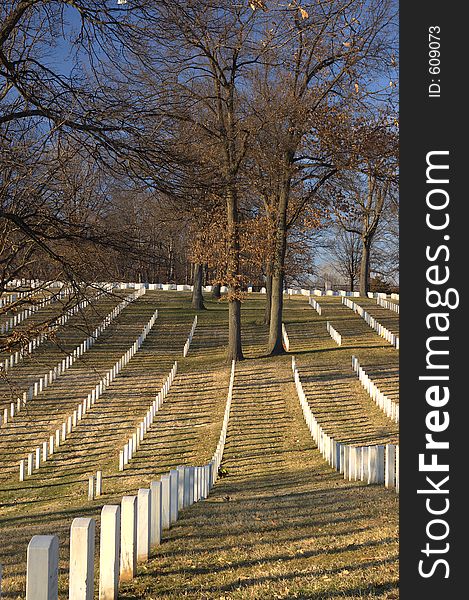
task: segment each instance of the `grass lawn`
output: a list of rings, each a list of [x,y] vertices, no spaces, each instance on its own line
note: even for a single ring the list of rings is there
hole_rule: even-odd
[[[365,486],[358,482],[347,482],[327,465],[318,452],[303,421],[292,378],[290,356],[265,358],[267,331],[262,324],[263,299],[255,293],[243,305],[243,342],[246,360],[237,364],[231,416],[223,464],[227,474],[218,481],[208,499],[184,510],[149,563],[140,566],[136,580],[120,588],[120,598],[266,599],[283,598],[398,598],[398,495],[379,486]],[[115,503],[179,464],[204,464],[212,454],[221,428],[230,372],[224,358],[227,339],[227,303],[207,301],[207,310],[199,313],[199,321],[188,356],[183,360],[181,351],[193,318],[188,293],[149,292],[141,299],[126,308],[109,332],[71,369],[29,405],[9,429],[1,429],[0,563],[4,565],[3,595],[7,598],[24,598],[26,544],[34,533],[58,533],[61,546],[60,598],[67,598],[68,530],[74,516],[98,516],[102,505]],[[358,317],[334,298],[320,300],[325,306],[322,318],[300,296],[285,302],[285,323],[311,405],[346,442],[377,443],[397,440],[397,430],[367,395],[351,369],[351,354],[356,354],[364,366],[371,365],[397,396],[397,353]],[[86,416],[72,436],[49,461],[22,484],[18,482],[18,460],[49,433],[90,390],[100,376],[131,344],[156,307],[161,313],[142,348]],[[145,413],[175,359],[179,361],[178,377],[138,452],[124,472],[118,472],[118,451]],[[104,497],[91,502],[87,500],[87,477],[100,469],[104,470]],[[340,349],[324,329],[328,319],[345,338]],[[2,381],[0,391],[8,394]]]

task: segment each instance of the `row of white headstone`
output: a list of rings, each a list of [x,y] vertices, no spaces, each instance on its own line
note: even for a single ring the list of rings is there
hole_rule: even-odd
[[[36,448],[34,453],[29,453],[27,459],[20,460],[19,469],[19,480],[23,482],[26,476],[32,475],[33,471],[43,465],[48,459],[61,445],[78,425],[86,413],[89,412],[96,402],[121,371],[139,350],[153,326],[158,315],[158,310],[156,310],[144,328],[140,335],[136,340],[92,390],[83,401],[78,404],[77,408],[62,424],[49,438]]]
[[[310,297],[309,302],[310,305],[321,317],[322,313],[322,308],[320,305],[314,298]]]
[[[230,414],[233,392],[236,363],[233,359],[231,367],[229,386],[222,427],[217,447],[209,464],[213,465],[212,470],[214,477],[213,483],[215,483],[221,463],[225,445]]]
[[[379,297],[375,300],[377,300],[377,304],[387,309],[395,312],[399,315],[399,304],[396,304],[396,303],[380,297]]]
[[[399,337],[393,333],[385,327],[379,323],[379,321],[373,317],[359,305],[352,301],[347,298],[342,298],[342,303],[352,310],[364,319],[367,324],[371,327],[382,337],[387,341],[393,345],[397,349],[399,349]]]
[[[158,412],[170,390],[172,384],[176,376],[177,372],[178,363],[175,361],[168,376],[166,378],[160,390],[153,401],[150,407],[132,435],[119,452],[119,471],[123,471],[125,467],[132,459],[139,448],[147,432],[153,423],[156,413]]]
[[[68,310],[47,327],[46,331],[41,333],[30,341],[28,345],[13,353],[2,363],[0,363],[0,369],[2,369],[6,372],[21,361],[24,357],[29,355],[42,344],[44,340],[48,339],[51,332],[56,331],[58,327],[62,326],[74,315],[79,311],[83,309],[93,301],[98,300],[105,292],[104,290],[100,290],[92,300],[86,299],[81,301]]]
[[[123,471],[137,451],[147,432],[153,423],[156,413],[161,407],[168,393],[177,373],[178,364],[176,360],[160,391],[151,405],[144,418],[137,427],[135,432],[124,446],[119,452],[119,470]],[[214,469],[218,472],[222,457],[226,438],[232,395],[234,381],[235,361],[233,361],[231,370],[229,388],[222,428],[218,444],[211,461],[214,465]]]
[[[189,335],[184,345],[183,352],[183,357],[186,357],[188,353],[195,331],[197,324],[197,315],[195,315],[191,328]]]
[[[15,415],[23,409],[28,401],[37,396],[67,370],[93,346],[99,337],[129,304],[142,295],[140,290],[130,295],[126,298],[108,314],[97,328],[93,332],[93,333],[80,344],[60,362],[56,366],[30,386],[27,391],[23,393],[22,398],[17,398],[16,402],[11,402],[9,408],[4,408],[3,415],[0,415],[0,426],[4,425],[13,420]]]
[[[99,282],[95,285],[99,287],[106,286],[111,286],[111,288],[126,289],[136,289],[145,288],[149,290],[180,291],[192,291],[194,286],[186,284],[164,283],[119,282]],[[360,297],[359,291],[333,290],[329,290],[294,288],[286,288],[283,293],[288,295],[343,296]],[[65,285],[64,283],[59,281],[51,282],[45,282],[38,280],[31,281],[22,279],[11,283],[15,287],[28,285],[33,288],[47,285],[51,287],[59,287]],[[382,292],[368,292],[367,295],[370,299],[379,297],[386,298],[389,294]],[[207,285],[202,287],[204,292],[210,292],[214,289],[212,285]],[[390,295],[391,299],[395,299],[399,300],[399,294],[394,293]],[[226,293],[228,290],[228,286],[221,286],[221,293]],[[251,293],[255,290],[249,285],[246,292]],[[265,294],[267,289],[261,286],[260,293]]]
[[[399,404],[394,401],[379,390],[378,386],[373,382],[360,365],[358,358],[352,355],[352,368],[357,375],[362,385],[371,398],[386,415],[395,422],[399,424]]]
[[[26,291],[18,291],[7,294],[0,297],[0,309],[7,307],[7,308],[14,303],[16,303],[20,300],[26,299],[28,301],[32,296],[30,290]]]
[[[27,279],[24,278],[20,279],[15,279],[8,282],[6,288],[14,288],[27,287],[32,289],[36,289],[42,287],[47,284],[51,282],[47,282],[37,279]],[[61,287],[65,283],[60,282]]]
[[[217,478],[226,439],[234,381],[235,365],[234,360],[231,369],[230,382],[223,423],[217,447],[210,462],[201,466],[179,466],[162,475],[159,481],[151,481],[149,488],[139,488],[137,495],[127,495],[122,498],[120,505],[104,505],[101,511],[99,565],[99,600],[118,600],[119,583],[131,580],[135,577],[138,565],[147,562],[161,543],[163,531],[170,529],[178,519],[180,512],[194,503],[207,498]],[[70,536],[69,587],[69,600],[94,600],[96,523],[94,518],[77,518],[72,521]],[[59,539],[54,535],[36,535],[29,542],[27,555],[26,600],[58,600],[58,589]]]
[[[212,486],[211,465],[178,467],[161,476],[160,480],[151,482],[149,488],[141,488],[136,495],[127,495],[122,498],[120,505],[104,505],[101,511],[99,565],[99,600],[118,600],[119,583],[132,580],[136,574],[138,564],[143,564],[153,555],[161,542],[163,531],[170,529],[178,519],[179,512],[194,503],[207,497]],[[95,557],[96,523],[94,518],[75,518],[72,523],[70,533],[69,584],[68,600],[93,600],[95,596]],[[27,552],[26,600],[58,600],[58,590],[59,538],[55,535],[34,535],[29,544]]]
[[[348,296],[359,297],[359,292],[352,292],[341,290],[336,291],[332,290],[325,290],[315,289],[312,291],[312,295],[317,296],[336,296],[334,297],[341,296]]]
[[[337,331],[330,323],[328,320],[326,323],[326,327],[328,332],[333,340],[340,346],[342,345],[342,337]]]
[[[332,468],[343,474],[345,479],[351,480],[360,480],[367,484],[383,484],[388,488],[393,488],[399,492],[399,446],[393,444],[365,446],[355,446],[338,442],[326,432],[317,420],[312,411],[305,395],[296,364],[295,357],[292,357],[292,368],[297,392],[305,421],[318,448],[324,458]]]
[[[284,347],[287,352],[289,351],[290,345],[289,339],[285,325],[282,322],[282,338]]]
[[[4,295],[0,296],[0,309],[4,308],[25,297],[29,297],[31,293],[24,291],[26,292],[17,291],[19,292],[14,292]]]
[[[64,298],[69,294],[69,289],[62,289],[59,293],[51,294],[49,297],[38,300],[31,298],[31,306],[16,314],[0,326],[0,334],[5,334],[28,318],[39,310]]]
[[[142,283],[123,281],[113,282],[99,282],[95,285],[99,287],[108,286],[112,288],[125,289],[138,289],[145,288],[150,290],[179,291],[193,291],[193,286],[188,284],[168,283]],[[312,296],[351,296],[356,298],[360,298],[360,292],[351,292],[344,290],[327,290],[296,288],[286,288],[283,293],[290,296],[295,295]],[[45,282],[37,280],[31,281],[23,279],[12,283],[15,287],[28,285],[33,288],[46,285],[59,287],[65,285],[64,283],[59,281],[49,282]],[[368,298],[387,298],[388,294],[384,292],[367,292]],[[202,287],[204,292],[210,292],[214,289],[212,285],[207,285]],[[220,291],[225,294],[228,290],[228,286],[222,285]],[[391,294],[391,299],[399,300],[399,294]],[[251,293],[255,290],[249,285],[246,292]],[[261,286],[260,293],[266,294],[266,288]]]

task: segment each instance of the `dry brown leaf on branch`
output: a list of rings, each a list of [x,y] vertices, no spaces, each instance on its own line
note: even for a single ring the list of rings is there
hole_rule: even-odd
[[[309,13],[304,9],[301,7],[299,7],[299,9],[301,16],[303,19],[307,19],[309,17]]]
[[[250,8],[254,11],[254,10],[261,9],[265,11],[267,8],[265,4],[262,0],[250,0],[249,3]]]

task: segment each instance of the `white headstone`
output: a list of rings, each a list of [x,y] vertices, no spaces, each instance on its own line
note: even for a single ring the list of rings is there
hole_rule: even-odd
[[[385,488],[391,488],[395,487],[395,467],[396,453],[396,449],[395,445],[391,444],[387,444],[385,448]]]
[[[395,449],[396,455],[395,478],[395,488],[397,493],[399,493],[400,478],[399,476],[400,472],[399,471],[399,445],[396,445],[396,451]]]
[[[194,502],[194,487],[195,471],[195,467],[190,465],[189,470],[189,505],[192,505]]]
[[[166,474],[161,476],[160,480],[162,485],[162,529],[169,529],[171,522],[171,506],[170,475]]]
[[[93,500],[94,498],[94,489],[95,479],[94,475],[90,475],[88,478],[88,500]]]
[[[96,492],[95,494],[96,498],[101,496],[102,494],[102,471],[98,470],[96,474]]]
[[[176,522],[178,518],[178,483],[179,475],[178,471],[174,469],[175,470],[170,470],[170,485],[171,489],[170,494],[170,501],[171,505],[170,512],[170,523],[172,524]]]
[[[185,498],[184,494],[185,490],[185,485],[184,487],[185,480],[184,475],[186,467],[181,465],[177,466],[178,476],[178,510],[182,510],[185,505]]]
[[[153,547],[161,543],[162,525],[162,485],[161,481],[153,481],[150,483],[151,501],[150,534],[150,547]]]
[[[69,595],[69,600],[93,600],[94,596],[94,560],[95,538],[95,520],[92,518],[75,518],[72,523],[70,535],[70,556]]]
[[[117,600],[120,568],[120,506],[116,505],[107,505],[102,508],[101,515],[100,552],[99,585],[99,600]]]
[[[33,471],[33,467],[34,455],[33,453],[29,453],[28,456],[27,469],[27,473],[28,475],[32,475]]]
[[[58,596],[58,571],[59,541],[57,536],[53,535],[35,535],[29,543],[27,553],[26,599],[27,600],[57,600]]]
[[[137,503],[138,501],[137,518],[137,561],[147,561],[150,553],[150,532],[151,510],[151,498],[150,489],[143,488],[138,490]]]
[[[120,571],[120,581],[126,581],[130,580],[135,576],[136,572],[137,546],[137,496],[123,496],[121,503],[121,548]]]
[[[375,484],[384,482],[384,446],[375,446],[368,446],[368,484]]]

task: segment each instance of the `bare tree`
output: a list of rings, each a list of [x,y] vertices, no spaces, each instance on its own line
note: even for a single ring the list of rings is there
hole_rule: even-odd
[[[328,249],[334,260],[334,266],[338,273],[347,281],[351,291],[355,291],[355,286],[359,278],[361,261],[361,239],[358,234],[346,230],[339,224],[332,229],[331,235],[331,239],[328,245]]]
[[[341,225],[345,231],[359,235],[361,240],[360,295],[366,295],[369,290],[371,252],[373,243],[384,213],[396,206],[394,198],[398,181],[397,167],[398,140],[394,120],[387,113],[378,115],[372,122],[360,120],[353,128],[354,160],[354,171],[346,173],[340,193],[342,201],[336,213]]]
[[[164,105],[165,118],[188,124],[195,142],[182,148],[179,139],[173,139],[174,147],[179,147],[181,169],[188,151],[191,162],[195,156],[194,145],[204,148],[204,154],[199,157],[199,171],[204,181],[208,173],[216,176],[215,192],[224,200],[226,219],[226,265],[223,282],[228,285],[229,329],[228,360],[243,358],[241,342],[241,306],[243,282],[240,253],[240,179],[249,139],[249,131],[244,125],[243,102],[249,74],[262,55],[263,48],[259,49],[260,19],[257,12],[244,3],[202,1],[197,3],[168,3],[160,12],[160,20],[155,32],[163,48],[157,61],[158,73],[150,84],[145,76],[146,85],[158,90],[160,78],[164,77],[164,91],[156,102],[160,107]]]
[[[275,224],[274,251],[272,263],[272,293],[269,344],[270,354],[282,354],[282,316],[285,261],[288,231],[306,206],[316,203],[321,187],[339,170],[336,161],[331,161],[331,152],[319,140],[326,132],[320,121],[327,120],[330,125],[337,107],[346,106],[350,110],[364,100],[369,91],[367,79],[378,66],[387,50],[385,42],[386,26],[391,18],[389,2],[373,1],[367,4],[366,11],[362,2],[353,0],[349,2],[307,3],[291,3],[286,7],[281,3],[274,3],[274,14],[279,17],[269,40],[270,58],[269,70],[260,87],[258,112],[274,135],[277,170],[276,190],[272,200],[275,205]],[[296,206],[291,206],[292,192],[296,185],[305,185],[305,193],[299,194]]]

